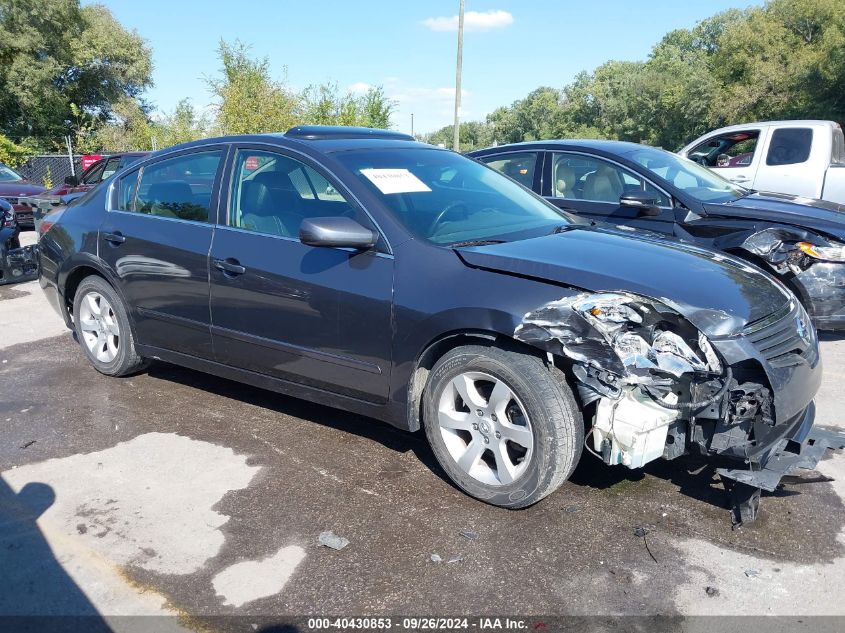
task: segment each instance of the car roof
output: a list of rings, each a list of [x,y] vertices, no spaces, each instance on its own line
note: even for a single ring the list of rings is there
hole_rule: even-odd
[[[817,126],[834,128],[840,126],[836,123],[828,120],[808,120],[786,120],[764,121],[758,121],[732,125],[712,130],[706,134],[740,131],[750,128],[759,127],[800,127]]]
[[[501,145],[474,151],[466,153],[471,156],[493,154],[503,151],[509,151],[522,149],[526,150],[545,149],[591,149],[615,154],[628,152],[643,147],[658,149],[651,146],[622,141],[587,139],[573,139],[569,140],[553,139],[554,140],[531,141]]]
[[[177,145],[163,149],[157,155],[208,145],[223,143],[259,143],[273,145],[280,147],[307,147],[317,152],[326,154],[345,151],[368,149],[377,149],[424,148],[444,151],[437,147],[417,141],[414,137],[397,131],[344,126],[297,126],[283,133],[243,134],[208,138]]]

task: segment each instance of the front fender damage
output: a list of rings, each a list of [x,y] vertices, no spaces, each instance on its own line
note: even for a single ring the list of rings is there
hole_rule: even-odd
[[[688,454],[702,455],[716,466],[726,466],[719,473],[730,482],[735,503],[747,506],[745,513],[735,510],[734,516],[744,516],[746,523],[756,518],[756,507],[747,509],[759,500],[759,488],[771,489],[783,475],[813,462],[810,453],[798,460],[782,459],[784,449],[807,444],[806,438],[788,439],[766,451],[755,443],[755,430],[774,426],[772,394],[762,370],[759,381],[735,378],[733,369],[721,360],[707,338],[678,313],[663,302],[621,292],[585,293],[550,302],[527,313],[513,333],[516,339],[568,360],[588,420],[587,449],[607,464],[638,468],[657,458],[672,459]],[[771,461],[778,466],[763,481],[735,473],[763,472]],[[747,486],[757,491],[757,495],[743,495]]]

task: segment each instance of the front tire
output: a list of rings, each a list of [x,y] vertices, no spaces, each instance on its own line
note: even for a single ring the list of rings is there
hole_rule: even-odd
[[[432,368],[424,395],[424,422],[427,438],[439,463],[457,486],[470,495],[491,504],[511,508],[522,508],[534,504],[558,488],[571,474],[579,460],[584,442],[583,418],[562,372],[535,356],[492,347],[466,346],[449,351]]]
[[[73,312],[76,337],[89,361],[98,372],[111,376],[126,376],[137,372],[145,366],[146,362],[137,352],[126,309],[120,296],[103,278],[96,276],[89,276],[80,283],[75,294]]]

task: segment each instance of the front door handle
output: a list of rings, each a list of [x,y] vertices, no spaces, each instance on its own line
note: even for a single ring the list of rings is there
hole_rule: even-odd
[[[732,180],[730,181],[742,183],[740,182],[746,182],[750,179],[749,178],[745,176],[736,176],[732,178],[729,179]]]
[[[114,245],[118,245],[123,243],[127,240],[121,233],[117,231],[113,233],[105,233],[103,236],[104,240]]]
[[[214,261],[214,266],[225,274],[232,275],[240,275],[246,273],[246,268],[239,263],[235,258],[228,258],[224,260],[216,259]]]

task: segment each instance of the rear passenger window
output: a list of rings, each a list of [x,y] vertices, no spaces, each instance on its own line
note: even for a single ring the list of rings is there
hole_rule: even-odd
[[[772,136],[766,161],[767,165],[776,166],[802,163],[808,160],[812,143],[813,131],[809,128],[781,128],[775,130]]]
[[[534,173],[538,155],[538,152],[526,152],[524,153],[515,153],[504,156],[482,157],[481,160],[494,169],[510,177],[531,190],[534,180]]]
[[[207,222],[213,185],[220,162],[222,152],[218,150],[184,155],[145,166],[141,171],[134,206],[126,209],[149,215],[202,222]]]
[[[229,213],[229,225],[233,227],[277,236],[298,238],[301,221],[306,218],[343,216],[354,219],[365,226],[371,227],[371,222],[332,187],[327,179],[310,167],[292,158],[274,153],[242,149],[238,154],[233,175],[232,196]]]

